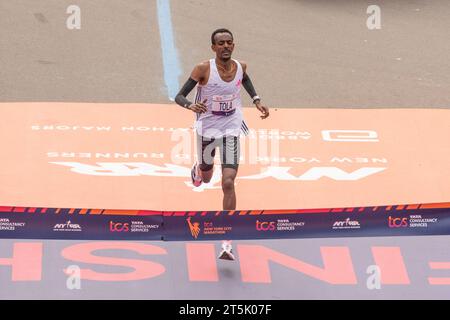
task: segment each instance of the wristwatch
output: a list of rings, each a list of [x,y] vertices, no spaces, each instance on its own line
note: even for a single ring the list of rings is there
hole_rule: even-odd
[[[254,103],[258,100],[261,100],[261,98],[257,95],[252,98],[253,99],[253,103]]]

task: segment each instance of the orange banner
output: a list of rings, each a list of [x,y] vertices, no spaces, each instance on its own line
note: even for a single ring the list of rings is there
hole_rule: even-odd
[[[190,169],[196,156],[192,112],[173,105],[139,104],[61,103],[0,103],[0,136],[2,140],[0,176],[0,206],[96,208],[166,210],[221,210],[222,198],[220,166],[216,167],[212,182],[194,189],[190,180]],[[269,119],[261,120],[256,109],[245,108],[244,114],[251,131],[249,136],[241,138],[241,163],[236,184],[238,209],[298,209],[448,202],[450,198],[450,111],[438,109],[272,109]]]

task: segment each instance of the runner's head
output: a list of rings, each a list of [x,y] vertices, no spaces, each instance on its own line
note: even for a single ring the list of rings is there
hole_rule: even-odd
[[[212,34],[211,39],[212,44],[211,49],[216,53],[216,57],[221,60],[226,61],[230,59],[234,48],[234,42],[232,32],[226,29],[223,28],[215,30]]]

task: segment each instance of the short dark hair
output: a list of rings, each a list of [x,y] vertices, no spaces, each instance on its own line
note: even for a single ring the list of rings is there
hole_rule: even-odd
[[[215,40],[214,39],[216,34],[221,33],[226,33],[230,34],[233,39],[234,39],[232,32],[227,29],[223,28],[221,28],[216,30],[212,33],[211,38],[211,42],[214,46],[215,42]]]

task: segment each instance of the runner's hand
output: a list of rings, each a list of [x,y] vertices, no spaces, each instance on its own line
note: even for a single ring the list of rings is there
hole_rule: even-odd
[[[208,101],[207,100],[206,98],[203,102],[198,102],[194,104],[191,104],[189,107],[190,110],[197,113],[203,113],[207,111],[207,106],[204,104]]]
[[[261,105],[261,104],[259,101],[255,103],[256,108],[264,115],[259,116],[262,118],[260,119],[267,119],[265,118],[269,117],[269,108],[266,106]]]

